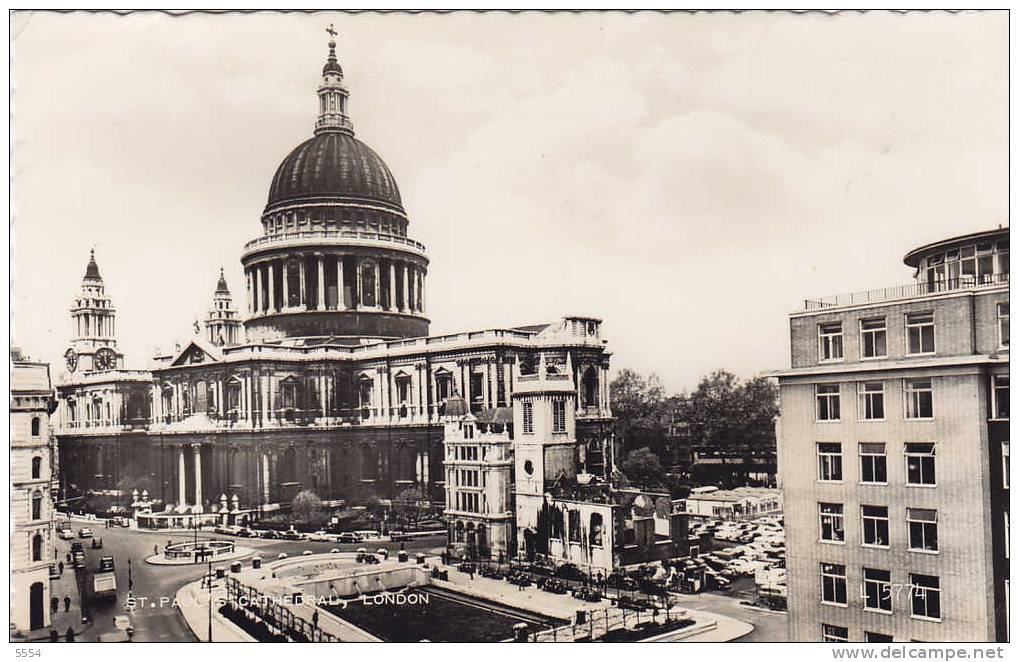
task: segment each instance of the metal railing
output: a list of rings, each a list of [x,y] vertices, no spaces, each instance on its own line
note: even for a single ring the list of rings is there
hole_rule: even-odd
[[[404,245],[424,253],[425,249],[424,244],[406,237],[387,233],[365,231],[343,230],[311,230],[268,235],[262,236],[247,242],[244,247],[245,252],[264,245],[294,241],[328,239],[349,239],[375,241]]]
[[[974,289],[1009,283],[1009,273],[990,274],[980,277],[965,277],[935,281],[931,283],[916,283],[886,288],[830,296],[818,299],[810,299],[804,300],[803,310],[812,311],[849,306],[882,303],[956,291]]]

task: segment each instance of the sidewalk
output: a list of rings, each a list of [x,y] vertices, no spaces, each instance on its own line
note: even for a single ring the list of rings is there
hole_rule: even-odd
[[[59,598],[59,605],[57,613],[50,611],[51,625],[29,633],[28,641],[50,641],[50,631],[55,629],[58,633],[60,642],[64,642],[68,628],[72,629],[75,634],[75,641],[82,641],[81,636],[90,624],[82,622],[81,598],[74,570],[70,565],[65,563],[65,570],[61,576],[50,580],[50,596]],[[71,600],[70,609],[65,612],[64,601],[64,596],[70,596]],[[46,604],[46,609],[50,610],[50,605]]]
[[[200,642],[207,642],[209,638],[208,626],[209,602],[210,596],[208,590],[202,587],[200,580],[186,585],[179,590],[175,596],[174,603],[191,631]],[[211,597],[213,601],[212,618],[212,642],[249,643],[257,641],[240,628],[218,613],[218,605],[227,599],[223,580],[214,582]]]

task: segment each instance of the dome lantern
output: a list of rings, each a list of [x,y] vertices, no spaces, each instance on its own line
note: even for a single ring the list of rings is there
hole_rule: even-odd
[[[349,91],[343,86],[343,71],[337,59],[335,50],[336,44],[335,40],[336,32],[331,24],[326,32],[330,35],[328,59],[322,70],[323,81],[318,89],[319,105],[319,112],[315,127],[315,134],[330,131],[336,131],[353,135],[353,129],[348,113],[348,105]]]

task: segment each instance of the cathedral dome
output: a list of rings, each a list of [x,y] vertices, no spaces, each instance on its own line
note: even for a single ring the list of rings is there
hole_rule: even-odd
[[[403,212],[400,194],[395,180],[387,165],[375,151],[348,133],[341,131],[322,131],[293,150],[283,161],[277,170],[271,184],[266,211],[287,204],[325,200],[350,199],[379,203]]]

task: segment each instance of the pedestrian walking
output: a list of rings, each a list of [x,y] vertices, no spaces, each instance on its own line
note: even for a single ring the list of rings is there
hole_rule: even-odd
[[[59,605],[60,601],[58,597],[54,596],[51,599],[51,611],[55,613],[59,610]]]
[[[60,561],[58,565],[61,576],[64,570],[64,562],[62,561]]]
[[[154,555],[158,555],[158,544],[155,544],[154,547]]]
[[[64,602],[65,612],[69,612],[69,610],[71,602],[71,598],[67,595],[65,595],[64,600]]]
[[[65,636],[65,642],[74,642],[75,638],[75,634],[72,627],[68,627]]]
[[[313,613],[312,618],[312,620],[313,624],[316,629],[318,628],[319,618],[319,614],[317,608],[316,609]]]

